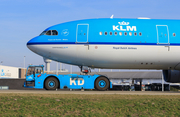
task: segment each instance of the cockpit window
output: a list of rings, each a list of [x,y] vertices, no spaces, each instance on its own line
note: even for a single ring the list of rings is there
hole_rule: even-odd
[[[52,30],[52,35],[58,35],[58,32],[56,30]]]
[[[48,31],[44,31],[39,35],[46,35],[44,34]]]
[[[46,32],[46,35],[51,35],[51,30],[50,30]]]
[[[46,31],[43,31],[40,35],[40,36],[43,35],[58,35],[58,32],[55,30],[50,30]]]

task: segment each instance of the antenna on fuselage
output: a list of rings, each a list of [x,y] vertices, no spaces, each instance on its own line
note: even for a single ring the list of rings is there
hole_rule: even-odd
[[[113,19],[114,15],[113,15],[109,18],[112,19]]]

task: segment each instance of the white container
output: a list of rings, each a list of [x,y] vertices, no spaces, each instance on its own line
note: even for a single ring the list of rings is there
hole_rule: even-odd
[[[0,76],[1,80],[3,78],[19,78],[19,68],[15,67],[6,66],[0,65]]]

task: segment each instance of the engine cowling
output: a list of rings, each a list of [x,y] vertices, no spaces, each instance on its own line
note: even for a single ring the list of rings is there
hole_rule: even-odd
[[[164,79],[166,82],[175,83],[180,83],[180,71],[178,70],[163,70],[163,73]]]

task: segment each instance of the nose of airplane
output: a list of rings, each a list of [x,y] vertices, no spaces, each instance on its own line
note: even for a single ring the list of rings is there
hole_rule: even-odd
[[[31,51],[35,52],[35,46],[33,45],[35,45],[37,41],[37,37],[36,37],[32,39],[27,42],[27,46]]]
[[[26,44],[29,49],[32,50],[32,46],[31,43],[32,45],[31,40],[26,43],[28,44]]]
[[[30,42],[29,44],[29,42],[31,41],[28,41],[26,45],[29,49]]]

